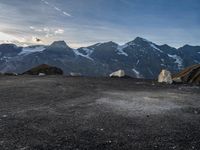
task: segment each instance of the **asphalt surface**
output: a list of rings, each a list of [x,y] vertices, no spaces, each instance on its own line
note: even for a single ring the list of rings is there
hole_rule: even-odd
[[[200,150],[200,87],[188,85],[162,85],[152,81],[148,81],[131,79],[88,78],[79,77],[49,76],[42,77],[33,76],[0,76],[0,150],[91,150]]]

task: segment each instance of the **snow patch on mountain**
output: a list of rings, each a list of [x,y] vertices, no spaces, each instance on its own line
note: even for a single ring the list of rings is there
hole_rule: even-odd
[[[139,71],[137,71],[134,67],[132,70],[135,74],[137,78],[140,78],[141,77]]]
[[[136,40],[138,41],[142,41],[146,43],[152,48],[160,52],[161,53],[163,53],[163,51],[156,46],[157,45],[148,40],[143,38],[137,37]],[[134,39],[133,44],[135,41]]]
[[[129,55],[125,52],[124,51],[125,48],[128,47],[128,44],[124,44],[126,45],[121,45],[120,47],[120,44],[117,48],[117,53],[120,55],[128,56]]]
[[[37,47],[24,47],[20,53],[18,54],[21,55],[26,55],[36,52],[41,52],[45,50],[45,47],[43,46],[39,46]]]
[[[140,63],[140,59],[139,61],[138,59],[136,65],[138,65]]]
[[[138,45],[134,42],[136,41],[132,41],[124,45],[128,46],[126,47],[131,46],[136,46]]]
[[[161,53],[162,53],[164,52],[157,47],[156,46],[155,44],[151,43],[150,42],[150,46]]]
[[[183,61],[181,57],[177,55],[172,55],[168,54],[168,56],[174,59],[176,64],[178,64],[179,69],[181,69],[183,65]]]
[[[4,56],[0,58],[1,62],[2,61],[8,62],[10,58],[11,59],[13,57],[11,57]]]
[[[95,44],[95,46],[99,46],[103,44],[102,43],[99,43]]]
[[[84,50],[86,54],[84,54],[80,52],[76,49],[74,49],[75,54],[86,58],[91,60],[94,61],[93,58],[90,57],[90,56],[93,52],[93,50],[86,48],[82,48],[82,50]]]
[[[152,76],[154,75],[151,69],[149,68],[147,68],[147,69]]]

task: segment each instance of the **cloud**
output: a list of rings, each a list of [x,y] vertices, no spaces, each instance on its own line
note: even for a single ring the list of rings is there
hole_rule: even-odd
[[[32,26],[28,27],[31,29],[34,29],[34,27]]]
[[[61,9],[57,7],[54,7],[55,10],[60,11],[61,11]]]
[[[14,36],[3,32],[0,32],[0,39],[1,43],[3,41],[8,41],[17,40],[17,37]]]
[[[67,13],[68,12],[63,11],[63,13],[66,17],[67,16],[71,17],[71,14]]]
[[[50,5],[48,4],[50,3],[45,0],[40,0],[47,5]]]
[[[42,44],[43,44],[42,40],[38,38],[33,36],[31,37],[24,37],[16,36],[2,32],[0,32],[0,43],[12,43],[22,46],[33,44],[39,44],[37,43]]]
[[[71,17],[71,14],[67,13],[67,12],[62,10],[62,9],[57,7],[52,4],[51,5],[48,1],[44,0],[41,0],[42,2],[50,7],[51,7],[58,12],[64,15],[65,16]]]
[[[42,35],[48,38],[49,37],[51,37],[64,34],[65,30],[64,32],[64,29],[58,28],[48,28],[50,27],[39,28],[31,26],[29,28],[34,31],[34,32]]]
[[[56,34],[63,34],[64,32],[64,30],[62,29],[58,29],[53,32]]]

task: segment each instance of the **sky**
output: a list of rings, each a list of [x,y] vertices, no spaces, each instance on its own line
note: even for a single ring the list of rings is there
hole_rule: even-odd
[[[70,46],[74,48],[86,46],[101,42],[113,41],[117,43],[122,44],[134,40],[137,36],[142,37],[160,45],[165,44],[176,47],[180,47],[186,44],[195,45],[200,45],[200,0],[0,0],[0,43],[14,43],[18,45],[24,45],[43,44],[47,45],[52,43],[53,41],[64,40]]]

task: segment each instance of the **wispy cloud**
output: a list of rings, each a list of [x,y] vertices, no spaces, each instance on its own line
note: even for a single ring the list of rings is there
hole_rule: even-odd
[[[64,11],[62,13],[66,16],[72,17],[70,16],[72,15]]]
[[[49,2],[48,2],[44,0],[40,0],[43,2],[48,5],[49,5]]]
[[[50,7],[51,7],[58,12],[65,16],[71,17],[72,15],[69,13],[65,11],[60,8],[57,7],[52,4],[51,5],[48,1],[44,0],[41,0],[42,2]]]
[[[121,44],[130,40],[131,40],[137,36],[141,36],[150,40],[158,44],[167,44],[178,47],[184,44],[199,45],[200,43],[200,32],[199,28],[200,24],[200,10],[198,7],[200,4],[200,0],[183,0],[179,1],[169,0],[170,1],[162,0],[120,0],[116,3],[117,0],[0,0],[0,43],[7,40],[9,41],[26,42],[25,44],[34,43],[34,37],[40,38],[44,44],[48,44],[56,40],[65,40],[69,45],[82,46],[93,44],[97,42],[114,41]]]
[[[55,10],[60,11],[61,11],[61,9],[57,7],[54,7]]]
[[[64,30],[62,29],[58,29],[53,32],[57,35],[58,34],[63,34],[64,32]]]
[[[42,34],[46,37],[52,37],[57,35],[61,35],[64,34],[65,30],[64,32],[64,29],[58,28],[48,28],[50,27],[39,28],[32,26],[28,27],[33,31],[37,33]]]

